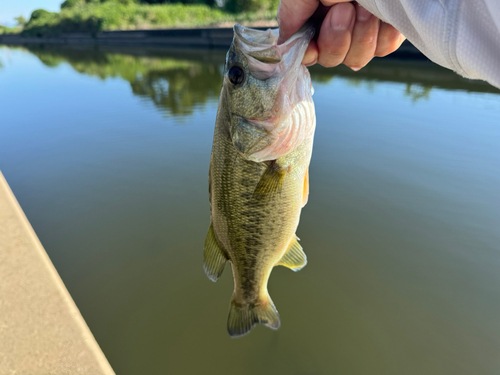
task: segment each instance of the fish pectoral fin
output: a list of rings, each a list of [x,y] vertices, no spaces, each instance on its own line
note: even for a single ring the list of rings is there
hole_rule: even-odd
[[[302,269],[307,263],[307,258],[301,246],[298,242],[298,237],[295,236],[290,243],[287,250],[281,259],[277,264],[278,265],[284,266],[296,272]]]
[[[282,190],[286,175],[286,171],[279,168],[275,161],[271,161],[266,169],[262,175],[255,189],[254,193],[254,197],[271,197],[279,194]]]
[[[213,228],[213,224],[211,223],[205,242],[204,253],[204,269],[206,274],[210,280],[216,282],[221,275],[224,269],[225,265],[228,260],[224,252],[220,247],[215,236]]]
[[[308,200],[309,190],[309,168],[307,168],[306,172],[305,172],[303,189],[302,206],[303,207],[307,204]]]
[[[265,325],[275,330],[277,330],[280,326],[280,321],[279,314],[269,296],[266,301],[255,305],[240,305],[233,300],[231,302],[227,325],[228,332],[231,337],[238,337],[247,334],[257,323]]]

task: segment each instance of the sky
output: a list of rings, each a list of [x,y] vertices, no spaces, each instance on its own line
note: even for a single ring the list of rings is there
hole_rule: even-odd
[[[65,0],[0,0],[0,24],[5,25],[14,26],[16,23],[13,18],[22,15],[28,20],[33,10],[41,8],[45,9],[49,11],[60,11],[60,4]]]

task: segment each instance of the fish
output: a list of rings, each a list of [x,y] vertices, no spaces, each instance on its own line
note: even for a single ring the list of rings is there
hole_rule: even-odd
[[[258,323],[276,330],[281,326],[279,314],[268,292],[268,280],[274,266],[284,266],[299,272],[308,262],[296,233],[302,209],[307,202],[309,193],[309,170],[316,122],[312,84],[308,70],[301,62],[308,45],[315,32],[314,26],[307,24],[285,42],[278,45],[279,29],[257,30],[235,24],[232,43],[227,54],[215,126],[209,173],[210,225],[204,248],[204,270],[209,279],[215,282],[221,275],[228,261],[231,265],[234,283],[227,324],[228,333],[232,337],[244,336]]]

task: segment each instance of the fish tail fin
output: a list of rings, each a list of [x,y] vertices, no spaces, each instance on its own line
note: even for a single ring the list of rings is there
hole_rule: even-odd
[[[275,330],[277,330],[280,326],[280,321],[279,314],[269,296],[266,300],[255,304],[242,305],[233,300],[231,302],[227,326],[228,332],[231,337],[238,337],[247,334],[257,323],[265,325]]]

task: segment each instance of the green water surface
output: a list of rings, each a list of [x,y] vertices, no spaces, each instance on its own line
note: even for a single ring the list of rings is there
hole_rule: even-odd
[[[163,49],[109,49],[33,46],[24,48],[0,47],[0,167],[111,365],[119,375],[152,374],[429,375],[500,374],[500,91],[482,82],[465,80],[426,61],[377,60],[356,74],[345,68],[311,68],[317,114],[317,131],[310,173],[310,195],[297,232],[310,263],[298,274],[278,266],[269,282],[270,293],[281,315],[282,325],[278,332],[260,326],[241,339],[231,339],[226,332],[226,320],[233,282],[229,266],[215,285],[205,277],[202,267],[203,245],[209,222],[207,177],[213,131],[223,70],[224,51],[175,51]]]

